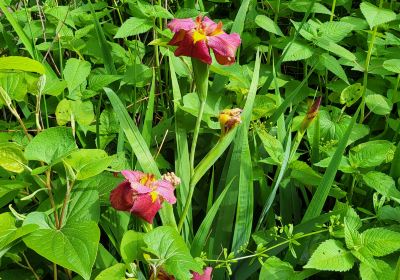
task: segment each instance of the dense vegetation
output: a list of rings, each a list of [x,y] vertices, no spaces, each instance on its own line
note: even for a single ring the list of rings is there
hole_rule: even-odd
[[[204,279],[280,279],[333,279],[400,280],[400,143],[400,93],[400,2],[393,0],[363,1],[341,0],[202,0],[162,1],[136,0],[84,2],[78,1],[0,0],[0,279]]]

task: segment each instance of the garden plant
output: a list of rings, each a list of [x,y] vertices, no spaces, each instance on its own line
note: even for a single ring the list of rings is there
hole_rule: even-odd
[[[127,0],[97,1],[35,0],[0,0],[0,279],[7,280],[127,280],[204,280],[245,279],[275,280],[329,279],[400,280],[400,64],[400,2],[396,0]]]

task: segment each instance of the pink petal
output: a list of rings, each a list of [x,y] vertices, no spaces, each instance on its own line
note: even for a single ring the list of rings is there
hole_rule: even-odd
[[[229,34],[224,33],[219,35],[213,36],[207,36],[208,42],[208,46],[213,49],[215,55],[218,62],[223,65],[229,65],[235,62],[235,54],[237,49],[240,45],[241,41],[240,37],[237,33]]]
[[[206,267],[202,275],[198,274],[197,272],[193,272],[192,274],[193,276],[192,280],[211,280],[212,267]]]
[[[146,194],[142,195],[138,195],[135,200],[130,210],[131,213],[143,219],[149,223],[152,223],[154,218],[158,211],[161,207],[161,203],[158,199],[153,202],[151,196],[152,195]]]
[[[180,42],[179,46],[175,51],[175,55],[178,56],[187,56],[191,57],[196,58],[205,63],[210,64],[212,63],[212,60],[207,45],[204,40],[198,41],[195,45],[193,42],[192,32],[188,32],[187,34],[186,32],[184,39]]]
[[[138,171],[124,170],[122,170],[121,173],[128,181],[132,183],[135,182],[139,182],[143,176],[145,176],[146,175],[142,172]]]
[[[176,32],[173,37],[168,44],[169,45],[175,46],[179,46],[180,42],[184,39],[185,35],[188,32],[184,30],[179,30],[181,31]]]
[[[202,28],[205,32],[205,34],[210,34],[216,29],[218,25],[213,21],[206,16],[204,16],[201,24],[202,26]]]
[[[150,193],[152,190],[152,189],[139,183],[134,182],[136,183],[131,183],[132,188],[137,192],[137,193],[142,194]]]
[[[197,26],[196,25],[192,18],[189,18],[185,19],[174,19],[167,24],[169,25],[167,25],[170,30],[175,33],[181,30],[185,30],[188,31],[193,29]]]
[[[131,208],[133,204],[133,197],[134,191],[131,186],[129,182],[125,181],[120,184],[113,190],[111,192],[110,196],[110,200],[112,207],[118,210],[125,211],[129,211]]]
[[[175,204],[176,202],[176,198],[174,194],[174,189],[173,185],[169,182],[165,180],[161,180],[156,182],[158,188],[156,190],[159,195],[164,199],[171,204]]]

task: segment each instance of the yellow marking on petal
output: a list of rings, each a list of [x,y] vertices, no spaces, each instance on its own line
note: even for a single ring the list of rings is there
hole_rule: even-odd
[[[156,191],[153,191],[151,192],[150,193],[153,204],[155,202],[158,197],[158,193]]]
[[[198,30],[194,31],[193,36],[193,43],[195,44],[199,41],[206,40],[207,36],[201,31],[196,31]]]
[[[224,32],[222,28],[222,22],[219,22],[217,25],[217,27],[215,29],[209,36],[217,36],[223,34]]]

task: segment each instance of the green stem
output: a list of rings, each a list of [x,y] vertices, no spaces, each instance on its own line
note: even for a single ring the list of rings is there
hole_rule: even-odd
[[[208,65],[196,59],[192,59],[192,63],[194,76],[194,81],[196,85],[196,88],[200,102],[199,111],[197,118],[189,157],[190,167],[191,182],[189,187],[189,191],[182,214],[179,221],[178,226],[178,232],[182,231],[181,230],[189,210],[192,198],[194,191],[195,185],[192,181],[194,173],[194,162],[197,142],[200,129],[201,122],[204,111],[208,90],[208,84],[209,70]]]
[[[397,92],[400,82],[400,72],[397,77],[397,79],[393,90],[392,101],[394,103],[398,102],[397,101]]]
[[[334,21],[333,20],[335,10],[336,6],[336,0],[333,0],[331,12],[330,18],[330,22]]]

